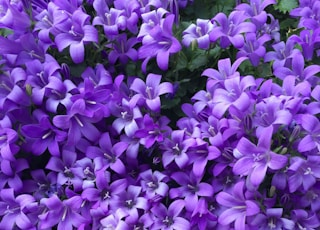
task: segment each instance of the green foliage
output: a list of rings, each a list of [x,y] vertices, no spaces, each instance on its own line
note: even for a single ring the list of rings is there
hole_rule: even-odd
[[[298,6],[298,1],[296,0],[278,0],[278,4],[274,6],[276,7],[275,8],[279,10],[280,12],[285,13],[290,12],[290,11]]]

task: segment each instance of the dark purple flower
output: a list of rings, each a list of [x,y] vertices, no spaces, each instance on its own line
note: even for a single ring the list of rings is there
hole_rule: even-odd
[[[161,103],[160,98],[159,96],[166,93],[173,93],[173,87],[171,83],[167,82],[162,83],[160,84],[162,76],[160,75],[150,73],[147,77],[146,82],[145,82],[139,78],[136,78],[133,82],[130,88],[132,90],[136,92],[137,94],[133,97],[138,97],[143,99],[148,108],[155,112],[159,112],[160,111]]]
[[[27,77],[26,84],[30,85],[32,89],[31,97],[33,102],[37,105],[41,105],[43,102],[46,93],[46,89],[50,89],[55,90],[59,92],[56,82],[62,79],[58,73],[60,67],[56,60],[52,56],[47,56],[47,60],[46,60],[45,64],[41,63],[39,60],[35,60],[28,62],[27,69],[26,68]],[[56,81],[52,79],[58,78]]]
[[[214,27],[211,21],[209,20],[201,19],[197,19],[196,24],[191,24],[183,33],[183,38],[182,43],[186,46],[190,46],[190,44],[196,41],[199,48],[204,49],[208,49],[210,44],[209,34],[213,28]]]
[[[144,59],[142,66],[142,70],[146,73],[146,68],[148,63],[151,58],[156,57],[158,66],[162,70],[168,70],[169,58],[171,54],[179,52],[181,50],[181,46],[179,42],[172,34],[172,28],[174,19],[174,15],[171,14],[166,16],[166,18],[162,21],[161,25],[157,25],[154,29],[151,30],[149,34],[145,35],[142,40],[142,45],[138,51],[138,55],[140,59]]]
[[[241,48],[244,44],[244,39],[242,33],[254,32],[256,31],[256,27],[253,23],[249,22],[244,22],[248,17],[244,11],[232,11],[228,17],[223,13],[218,13],[212,20],[219,24],[214,26],[210,33],[210,40],[215,43],[220,38],[220,45],[222,48],[226,48],[233,44],[237,48]]]
[[[243,175],[248,176],[247,178],[251,185],[255,187],[259,186],[265,178],[268,168],[273,170],[277,170],[281,169],[285,167],[287,163],[287,157],[273,152],[270,148],[273,129],[271,125],[264,130],[259,137],[257,146],[244,137],[240,139],[239,143],[234,151],[234,156],[238,159],[233,168],[233,172],[237,175]]]
[[[27,215],[31,212],[35,212],[37,208],[38,204],[36,203],[34,198],[30,195],[26,194],[19,195],[15,197],[13,188],[8,189],[2,189],[0,192],[0,217],[1,215],[0,229],[15,229],[15,225],[21,229],[35,229],[34,224]]]
[[[60,32],[60,30],[56,28],[56,25],[63,23],[69,18],[65,11],[59,8],[55,3],[51,2],[49,2],[46,8],[40,13],[35,16],[36,22],[34,30],[38,32],[38,36],[41,41],[48,46],[52,45],[53,43],[50,37],[50,33],[51,34],[55,36]]]
[[[257,203],[253,199],[252,195],[245,192],[245,181],[241,181],[233,186],[232,194],[225,192],[220,192],[216,197],[217,203],[227,208],[227,209],[222,212],[218,218],[219,224],[230,227],[230,224],[234,222],[234,230],[242,230],[246,229],[245,225],[246,221],[246,217],[254,216],[260,212],[260,209]]]
[[[81,63],[84,59],[85,53],[84,44],[91,42],[98,42],[98,33],[96,29],[92,26],[88,24],[90,16],[85,13],[80,9],[73,12],[71,20],[69,20],[59,25],[59,29],[64,32],[58,34],[55,38],[55,42],[58,48],[59,52],[62,52],[66,47],[70,46],[70,53],[72,60],[76,63]]]

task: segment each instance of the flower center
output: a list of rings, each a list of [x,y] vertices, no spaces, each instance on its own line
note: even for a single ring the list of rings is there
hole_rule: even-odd
[[[148,99],[150,99],[151,101],[152,97],[152,89],[154,88],[147,86],[146,85],[146,90],[145,91],[147,95]]]

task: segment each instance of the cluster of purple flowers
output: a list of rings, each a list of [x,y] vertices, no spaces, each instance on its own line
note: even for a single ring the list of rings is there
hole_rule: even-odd
[[[197,19],[182,31],[181,39],[175,32],[179,25],[180,11],[193,2],[185,0],[51,0],[14,1],[0,0],[0,32],[6,32],[0,40],[0,229],[88,229],[149,230],[262,229],[318,229],[320,225],[320,84],[319,75],[320,67],[314,60],[320,56],[320,0],[300,0],[300,5],[289,13],[298,20],[299,33],[281,41],[279,21],[265,10],[275,4],[276,0],[253,0],[237,4],[230,14],[220,12],[209,19]],[[163,97],[175,98],[178,88],[169,79],[163,80],[166,71],[174,67],[173,58],[184,46],[210,51],[215,45],[224,50],[236,49],[236,60],[221,58],[216,65],[202,70],[202,76],[207,77],[206,88],[195,93],[190,102],[181,106],[185,115],[177,120],[172,120],[162,113]],[[273,77],[244,74],[240,67],[246,63],[254,67],[269,66]],[[142,69],[141,76],[127,75],[125,69],[130,62]]]

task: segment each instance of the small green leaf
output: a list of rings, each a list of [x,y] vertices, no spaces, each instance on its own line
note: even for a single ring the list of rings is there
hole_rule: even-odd
[[[280,10],[282,13],[286,13],[291,11],[293,9],[297,7],[298,7],[298,4],[297,0],[278,0],[278,5],[277,3],[276,8]]]
[[[188,69],[191,71],[193,71],[198,68],[203,66],[206,65],[206,64],[208,60],[207,56],[205,52],[206,51],[200,50],[199,51],[194,53],[196,54],[192,56],[191,60],[188,65]]]

